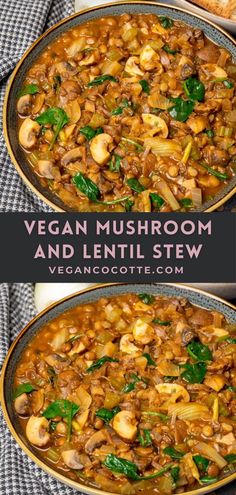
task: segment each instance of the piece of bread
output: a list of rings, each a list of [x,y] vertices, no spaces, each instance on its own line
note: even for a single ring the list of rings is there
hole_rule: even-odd
[[[194,3],[206,9],[215,14],[226,18],[230,18],[234,13],[235,15],[236,5],[236,0],[190,0]]]

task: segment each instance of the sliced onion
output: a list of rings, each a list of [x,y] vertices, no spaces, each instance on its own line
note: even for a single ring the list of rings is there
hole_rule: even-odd
[[[201,189],[196,187],[196,188],[191,189],[191,195],[194,206],[199,207],[202,205],[202,191]]]
[[[227,465],[227,461],[218,453],[216,449],[211,446],[210,445],[203,442],[199,442],[195,445],[194,450],[197,452],[218,465],[220,469],[222,469]]]
[[[172,192],[167,183],[163,180],[159,181],[157,186],[159,191],[166,201],[171,207],[173,211],[180,209],[180,206],[178,202],[174,196]]]

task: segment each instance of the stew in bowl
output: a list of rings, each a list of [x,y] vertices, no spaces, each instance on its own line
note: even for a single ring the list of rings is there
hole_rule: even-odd
[[[235,472],[236,452],[236,378],[235,367],[236,345],[236,326],[227,319],[221,311],[196,306],[185,297],[168,294],[168,288],[162,294],[154,295],[150,292],[126,292],[110,295],[105,293],[97,299],[87,301],[46,322],[28,343],[17,360],[13,387],[12,404],[26,439],[47,463],[68,479],[79,482],[92,488],[114,493],[133,494],[140,492],[161,494],[182,493],[210,486]]]
[[[204,204],[214,199],[235,176],[236,134],[235,82],[236,66],[231,54],[227,49],[217,45],[197,27],[192,27],[181,20],[149,13],[124,13],[87,21],[63,33],[47,46],[29,69],[22,84],[17,101],[19,142],[37,178],[46,189],[58,197],[66,207],[79,211],[165,212],[204,209]]]

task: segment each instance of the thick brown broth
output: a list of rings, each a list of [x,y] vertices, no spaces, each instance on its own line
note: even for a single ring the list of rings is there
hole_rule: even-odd
[[[17,105],[19,117],[19,139],[35,172],[39,176],[42,183],[60,197],[64,204],[79,211],[184,211],[201,207],[204,202],[215,195],[235,174],[236,130],[235,83],[236,67],[229,52],[213,44],[199,29],[193,28],[181,22],[148,14],[125,15],[97,19],[76,27],[61,36],[49,46],[31,68],[26,76],[23,96],[19,98]],[[50,117],[44,113],[52,108]]]
[[[112,492],[127,494],[133,494],[139,491],[162,494],[181,493],[213,482],[234,472],[234,462],[236,458],[235,422],[236,416],[236,373],[235,369],[236,349],[236,328],[225,320],[224,315],[218,312],[195,307],[186,300],[143,294],[127,294],[117,297],[103,298],[93,303],[79,306],[61,315],[44,326],[27,346],[18,364],[15,377],[15,408],[28,441],[33,444],[53,467],[71,479]],[[122,473],[113,463],[131,462],[131,472]],[[140,479],[152,475],[153,479]],[[135,468],[136,478],[132,478]]]

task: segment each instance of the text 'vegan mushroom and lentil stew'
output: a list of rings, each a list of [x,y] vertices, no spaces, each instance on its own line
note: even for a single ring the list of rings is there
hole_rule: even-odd
[[[14,406],[29,442],[40,450],[40,454],[59,471],[69,478],[100,489],[129,495],[139,492],[163,494],[180,493],[210,484],[234,472],[236,459],[236,371],[235,367],[236,351],[236,326],[226,321],[223,314],[194,306],[186,300],[141,293],[100,299],[96,302],[79,306],[63,314],[45,325],[27,346],[17,366],[15,377]]]
[[[124,15],[97,19],[76,27],[62,35],[48,47],[28,72],[18,99],[17,108],[19,116],[19,140],[34,170],[44,185],[60,197],[66,206],[79,211],[188,211],[195,208],[202,208],[205,201],[212,198],[235,174],[236,134],[235,80],[236,76],[236,66],[229,52],[213,44],[200,30],[166,17],[149,14]]]

